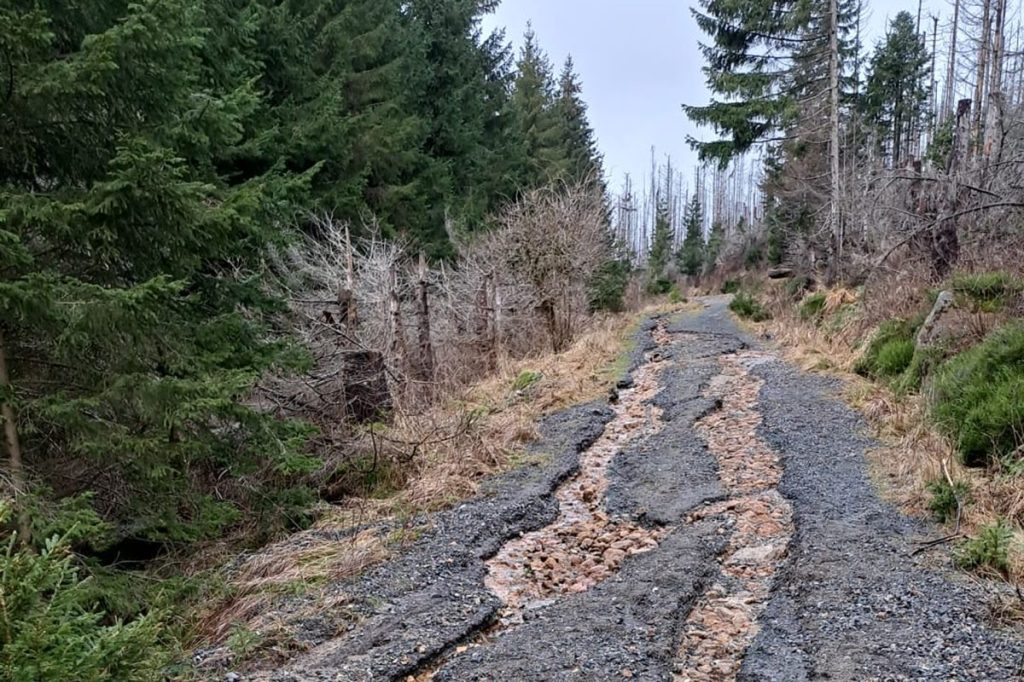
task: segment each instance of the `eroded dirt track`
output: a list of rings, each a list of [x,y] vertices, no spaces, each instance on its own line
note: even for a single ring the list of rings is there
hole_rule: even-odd
[[[762,381],[750,376],[750,368],[773,358],[762,353],[745,351],[721,358],[722,372],[711,381],[707,393],[721,402],[721,407],[698,422],[696,428],[719,464],[719,475],[729,495],[728,499],[705,507],[688,516],[689,523],[711,517],[717,519],[731,538],[721,557],[721,576],[698,601],[685,621],[675,680],[682,682],[736,679],[747,649],[758,631],[757,620],[767,604],[776,572],[786,554],[792,533],[792,510],[790,504],[777,490],[782,474],[781,458],[756,434],[761,421],[757,406]]]
[[[297,680],[575,681],[606,680],[1015,680],[1022,651],[1018,637],[989,625],[977,587],[911,557],[912,542],[936,531],[904,517],[880,501],[865,474],[864,451],[872,446],[858,417],[833,398],[834,383],[797,373],[739,332],[727,316],[724,299],[709,299],[703,312],[660,320],[645,327],[615,405],[583,405],[550,418],[542,425],[544,461],[494,480],[482,497],[428,519],[433,527],[403,555],[356,580],[331,587],[333,597],[354,615],[342,632],[309,625],[308,650],[277,671],[265,671],[252,679]]]
[[[580,455],[580,471],[555,491],[560,513],[554,523],[505,544],[497,554],[487,562],[488,575],[485,584],[505,605],[502,618],[504,625],[522,621],[524,608],[543,606],[559,595],[584,592],[614,574],[626,558],[656,548],[664,533],[662,529],[644,527],[623,519],[609,517],[604,508],[604,500],[609,484],[609,467],[615,455],[629,443],[646,438],[662,429],[661,409],[650,403],[660,390],[659,371],[664,365],[659,351],[670,342],[662,324],[651,332],[657,347],[645,354],[644,362],[634,373],[632,386],[621,391],[613,407],[614,415],[599,439]]]

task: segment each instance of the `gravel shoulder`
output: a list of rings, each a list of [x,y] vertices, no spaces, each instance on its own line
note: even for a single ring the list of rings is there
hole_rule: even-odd
[[[773,599],[762,622],[762,632],[747,655],[741,680],[863,679],[908,680],[1017,680],[1024,650],[1018,636],[994,629],[987,621],[986,604],[990,596],[951,570],[934,570],[924,556],[911,557],[916,542],[936,536],[936,527],[906,517],[880,499],[868,476],[865,452],[876,444],[864,435],[868,427],[859,416],[833,397],[840,387],[835,381],[802,374],[778,361],[755,369],[765,382],[761,393],[762,437],[783,455],[784,473],[780,489],[794,507],[796,533]]]

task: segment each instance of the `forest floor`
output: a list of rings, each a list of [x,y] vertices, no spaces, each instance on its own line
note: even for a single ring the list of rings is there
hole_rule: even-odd
[[[1021,634],[998,624],[986,606],[992,589],[950,569],[947,546],[925,544],[939,537],[939,528],[908,517],[880,499],[869,477],[865,455],[874,445],[861,418],[838,399],[838,380],[798,372],[736,327],[726,310],[726,297],[703,299],[703,311],[653,319],[640,330],[628,371],[611,400],[576,406],[545,417],[529,464],[490,480],[478,497],[424,520],[422,533],[403,552],[354,579],[325,588],[323,614],[302,619],[295,656],[261,671],[231,675],[236,680],[556,681],[561,680],[1018,680],[1024,648]]]

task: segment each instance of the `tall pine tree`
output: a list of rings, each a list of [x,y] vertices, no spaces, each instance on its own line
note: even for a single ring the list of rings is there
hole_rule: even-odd
[[[680,271],[692,277],[696,277],[700,275],[704,266],[706,256],[703,229],[703,211],[699,196],[695,191],[685,210],[684,219],[685,234],[683,243],[677,256]]]
[[[563,134],[556,106],[555,84],[549,59],[537,43],[536,35],[531,27],[527,30],[517,64],[517,74],[512,95],[512,121],[517,169],[516,176],[520,190],[527,190],[544,185],[553,180],[564,176],[567,164]]]
[[[863,112],[867,122],[877,133],[879,147],[896,168],[905,163],[914,131],[920,132],[928,114],[929,86],[927,82],[930,56],[925,46],[923,38],[917,34],[913,17],[907,12],[899,12],[891,22],[885,39],[879,42],[871,58],[866,90],[863,99]]]
[[[568,181],[573,184],[592,183],[604,194],[603,171],[603,158],[598,148],[594,133],[587,116],[587,106],[582,97],[582,89],[571,55],[566,61],[559,79],[556,109],[562,129],[565,160],[565,174]]]
[[[137,3],[81,3],[50,9],[28,1],[3,10],[3,39],[13,70],[0,117],[0,137],[18,142],[0,146],[0,353],[9,372],[0,394],[8,417],[7,456],[20,452],[27,480],[20,493],[50,489],[57,498],[89,493],[109,532],[88,539],[96,546],[127,536],[160,541],[189,541],[216,535],[239,518],[242,505],[286,503],[290,475],[312,463],[300,453],[303,429],[271,419],[248,407],[245,399],[262,372],[283,360],[281,345],[269,341],[264,315],[273,305],[262,296],[257,275],[265,248],[283,237],[277,226],[292,217],[290,195],[302,185],[276,171],[229,179],[218,171],[255,141],[249,128],[259,103],[251,87],[254,63],[243,58],[249,29],[229,5],[185,0],[147,0]],[[275,489],[215,493],[209,482],[268,467],[282,473]],[[238,36],[214,40],[206,27],[217,22],[234,25]],[[38,507],[32,521],[40,528],[55,529],[46,507]],[[218,63],[225,54],[238,61]]]
[[[653,236],[647,264],[647,292],[654,295],[667,293],[671,287],[671,282],[669,269],[672,264],[672,248],[674,237],[674,233],[667,201],[662,197],[658,197],[656,218]]]

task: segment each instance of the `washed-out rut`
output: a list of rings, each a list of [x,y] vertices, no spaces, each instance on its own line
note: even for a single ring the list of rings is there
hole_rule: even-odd
[[[706,392],[720,402],[721,408],[697,422],[697,430],[718,462],[720,478],[729,494],[728,499],[704,507],[689,516],[690,522],[710,518],[720,519],[722,530],[732,536],[720,560],[722,566],[720,579],[710,586],[687,617],[679,650],[679,662],[673,678],[679,682],[708,682],[716,680],[734,680],[739,672],[747,649],[758,632],[757,621],[767,604],[776,573],[786,554],[792,533],[792,507],[777,490],[782,474],[780,458],[756,433],[761,421],[757,406],[762,381],[750,376],[749,368],[773,360],[770,355],[747,351],[721,359],[722,372],[712,380]]]
[[[936,529],[903,516],[880,500],[867,475],[864,454],[873,445],[859,417],[834,398],[835,382],[794,371],[736,329],[721,298],[707,299],[704,312],[660,319],[640,333],[631,373],[612,405],[584,405],[546,418],[537,450],[551,457],[493,480],[480,497],[434,516],[434,527],[403,554],[358,579],[330,587],[330,594],[360,616],[341,631],[311,627],[309,650],[263,678],[276,681],[584,682],[627,679],[660,682],[855,680],[1012,680],[1024,651],[1019,636],[990,624],[981,589],[910,555],[915,540],[936,535]]]
[[[664,530],[647,528],[626,520],[610,517],[604,508],[604,499],[609,485],[608,470],[615,454],[632,441],[651,436],[661,429],[661,409],[650,402],[661,389],[658,377],[664,362],[659,350],[670,342],[662,325],[652,332],[657,348],[647,353],[644,362],[634,373],[632,386],[621,391],[613,408],[615,415],[597,441],[581,454],[579,473],[557,489],[555,496],[559,504],[559,516],[552,524],[505,544],[497,554],[487,562],[488,574],[485,584],[505,605],[501,621],[507,624],[521,621],[523,609],[539,606],[562,594],[584,592],[614,574],[626,558],[656,548]]]

